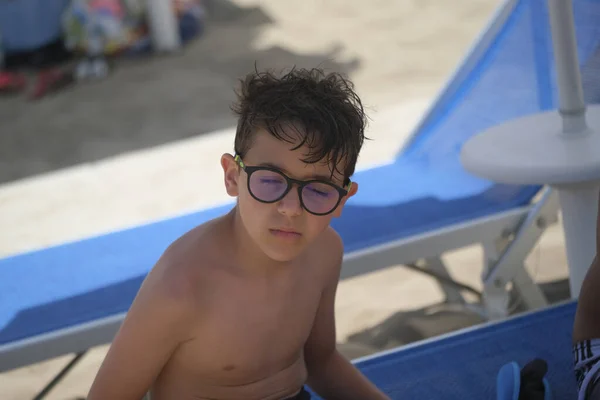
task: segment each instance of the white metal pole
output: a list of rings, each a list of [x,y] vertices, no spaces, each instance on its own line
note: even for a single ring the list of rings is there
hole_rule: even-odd
[[[548,5],[560,102],[559,111],[562,121],[562,132],[565,136],[572,135],[587,135],[598,134],[587,128],[585,116],[586,110],[579,66],[572,0],[548,0]],[[598,182],[584,182],[565,185],[556,185],[561,203],[566,250],[570,273],[570,288],[572,297],[577,299],[585,275],[595,255],[596,247],[596,215],[598,207]],[[570,140],[567,136],[562,140]]]
[[[576,33],[575,34],[572,0],[548,0],[548,7],[549,11],[555,62],[559,92],[560,105],[559,110],[563,119],[563,132],[580,132],[586,129],[585,120],[585,106],[578,59]]]

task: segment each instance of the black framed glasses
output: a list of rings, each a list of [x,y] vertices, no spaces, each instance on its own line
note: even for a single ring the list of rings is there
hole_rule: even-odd
[[[285,197],[292,188],[294,184],[297,186],[301,206],[309,213],[320,216],[329,214],[335,210],[343,197],[347,195],[351,184],[350,180],[344,189],[330,182],[319,180],[314,180],[302,181],[290,178],[277,169],[264,166],[248,166],[244,164],[239,155],[235,155],[235,162],[247,173],[247,183],[248,189],[252,197],[259,202],[268,203],[273,203],[279,201]]]

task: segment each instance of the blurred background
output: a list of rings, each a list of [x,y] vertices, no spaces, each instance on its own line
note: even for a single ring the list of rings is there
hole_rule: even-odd
[[[229,109],[238,79],[255,68],[283,70],[293,66],[322,68],[345,73],[353,80],[371,119],[367,134],[372,140],[366,143],[357,168],[361,169],[390,161],[500,5],[500,0],[354,0],[302,1],[276,0],[171,0],[176,12],[178,50],[158,52],[147,4],[168,1],[118,0],[0,0],[0,243],[0,257],[118,229],[222,203],[228,199],[223,187],[219,159],[222,153],[232,151],[235,120]],[[435,312],[435,307],[444,296],[433,279],[400,266],[341,282],[336,306],[339,347],[350,359],[482,322],[476,315],[455,311]],[[9,400],[31,398],[64,364],[69,356],[0,374],[0,398]],[[537,281],[564,284],[567,273],[560,225],[550,228],[527,262]],[[92,351],[47,398],[64,400],[85,397],[107,347],[103,346]],[[445,256],[454,278],[480,289],[482,250],[473,246]]]

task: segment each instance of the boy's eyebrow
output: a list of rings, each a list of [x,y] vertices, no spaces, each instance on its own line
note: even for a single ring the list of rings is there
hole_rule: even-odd
[[[289,174],[290,173],[280,166],[269,162],[263,162],[257,165],[260,166],[272,168],[279,170],[289,175]],[[322,175],[316,174],[318,175],[312,175],[307,179],[306,177],[304,180],[312,179],[321,180],[328,182],[332,182],[331,178],[330,176]]]

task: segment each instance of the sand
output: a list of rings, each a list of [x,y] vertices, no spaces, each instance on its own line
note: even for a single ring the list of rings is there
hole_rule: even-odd
[[[34,104],[20,97],[0,100],[0,183],[0,226],[11,228],[0,231],[0,257],[167,217],[227,201],[217,158],[232,149],[234,119],[228,109],[235,80],[254,66],[279,68],[320,65],[349,74],[368,108],[372,121],[368,134],[373,140],[367,143],[359,161],[359,169],[383,163],[391,159],[494,12],[499,2],[490,0],[431,1],[427,0],[383,1],[336,0],[295,2],[276,0],[261,1],[239,0],[233,2],[214,0],[208,3],[209,19],[205,35],[187,47],[182,54],[121,62],[109,79],[95,84],[80,85]],[[341,282],[338,292],[336,308],[339,348],[351,358],[480,322],[474,316],[462,313],[424,315],[444,297],[437,283],[426,276],[399,266]],[[0,392],[5,400],[32,398],[70,357],[66,356],[0,375]],[[566,265],[561,226],[552,227],[528,260],[528,267],[537,281],[548,282],[566,278]],[[48,395],[47,400],[62,400],[84,397],[106,350],[106,345],[92,350],[65,380]],[[445,255],[453,277],[481,289],[482,252],[476,246]],[[408,323],[417,336],[405,334]]]

